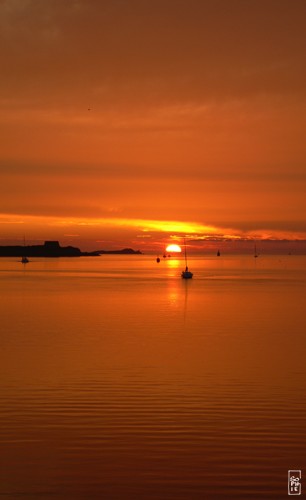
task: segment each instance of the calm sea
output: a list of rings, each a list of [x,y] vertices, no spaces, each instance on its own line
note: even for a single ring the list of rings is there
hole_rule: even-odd
[[[110,256],[69,259],[34,259],[24,267],[17,259],[0,259],[1,378],[0,440],[1,444],[0,498],[13,499],[104,499],[108,500],[279,499],[288,498],[288,470],[302,470],[302,496],[306,494],[306,302],[306,256],[260,256],[257,260],[252,256],[191,258],[189,263],[195,278],[185,281],[180,278],[183,262],[173,258],[156,263],[154,256]]]

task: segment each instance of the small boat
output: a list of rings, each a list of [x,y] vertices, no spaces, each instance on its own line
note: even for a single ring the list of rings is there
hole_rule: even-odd
[[[25,256],[27,255],[23,255],[21,261],[21,263],[25,264],[29,262],[29,259]],[[25,248],[25,236],[24,238],[24,250]]]
[[[181,277],[185,279],[191,279],[193,277],[193,273],[190,271],[189,270],[187,265],[185,269],[181,274]]]
[[[158,263],[160,262],[160,258],[158,256],[156,259],[157,264]]]
[[[184,239],[185,260],[185,269],[186,270],[182,271],[181,276],[183,279],[191,279],[193,277],[193,273],[190,271],[189,271],[187,262],[187,258],[186,243]]]
[[[221,255],[219,249],[217,252],[217,256],[220,256]]]

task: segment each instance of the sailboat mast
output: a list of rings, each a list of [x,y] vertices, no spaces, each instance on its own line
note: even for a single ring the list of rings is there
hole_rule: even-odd
[[[258,257],[256,244],[255,242],[254,249],[254,257],[257,258]]]
[[[193,277],[193,273],[189,271],[187,261],[187,253],[186,244],[186,240],[184,237],[184,242],[185,260],[185,264],[186,266],[184,271],[182,271],[181,276],[181,277],[185,279],[189,279]]]

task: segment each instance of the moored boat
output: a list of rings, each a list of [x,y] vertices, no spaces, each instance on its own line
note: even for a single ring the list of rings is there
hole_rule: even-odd
[[[185,259],[185,270],[182,271],[181,276],[184,279],[191,279],[193,277],[193,273],[188,269],[187,256],[186,243],[184,239],[184,243]]]

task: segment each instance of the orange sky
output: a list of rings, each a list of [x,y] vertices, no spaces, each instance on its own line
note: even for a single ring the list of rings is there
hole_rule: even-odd
[[[306,2],[302,0],[115,0],[1,0],[0,5],[0,53],[1,67],[0,90],[0,244],[18,243],[25,233],[29,243],[52,238],[87,249],[133,246],[143,250],[156,248],[160,243],[186,234],[201,241],[205,236],[228,237],[305,239],[306,78]]]

